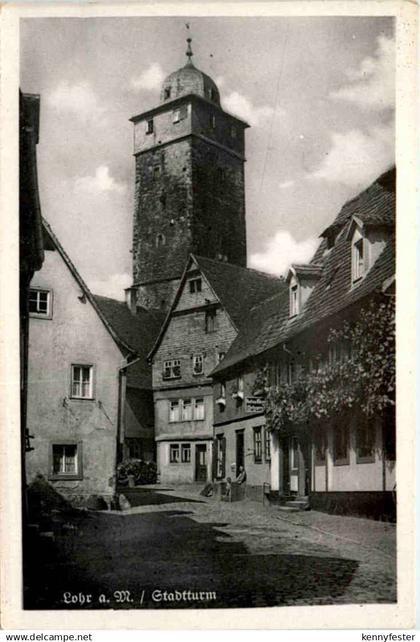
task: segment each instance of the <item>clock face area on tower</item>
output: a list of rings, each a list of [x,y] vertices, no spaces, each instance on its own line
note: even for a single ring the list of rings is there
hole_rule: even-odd
[[[133,238],[133,269],[134,285],[142,285],[142,291],[151,290],[151,299],[155,299],[154,292],[162,289],[162,283],[180,278],[188,256],[193,253],[246,267],[245,187],[244,183],[245,135],[246,123],[223,110],[220,104],[219,91],[212,80],[188,62],[184,67],[168,76],[163,82],[159,105],[131,119],[134,125],[134,151],[136,166],[135,204]]]

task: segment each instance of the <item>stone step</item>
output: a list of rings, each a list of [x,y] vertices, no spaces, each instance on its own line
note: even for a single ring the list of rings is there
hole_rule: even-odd
[[[306,500],[289,500],[291,501],[286,501],[284,505],[286,507],[295,508],[298,510],[306,510],[309,506],[309,502]]]
[[[284,512],[297,512],[301,510],[299,507],[284,505],[280,505],[279,507],[278,505],[278,510]]]

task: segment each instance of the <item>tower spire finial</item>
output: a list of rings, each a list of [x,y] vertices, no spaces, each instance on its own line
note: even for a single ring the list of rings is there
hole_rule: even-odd
[[[192,65],[192,58],[193,54],[191,46],[192,39],[193,38],[189,37],[186,39],[187,43],[187,48],[186,55],[188,59],[188,60],[187,64]],[[188,32],[189,32],[190,27],[190,23],[186,23],[185,25]]]

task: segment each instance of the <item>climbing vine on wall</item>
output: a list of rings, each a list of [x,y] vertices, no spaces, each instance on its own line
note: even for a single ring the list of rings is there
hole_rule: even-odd
[[[329,348],[334,358],[328,361],[320,355],[312,355],[312,364],[317,363],[318,367],[309,371],[302,371],[295,382],[276,385],[271,384],[268,364],[258,372],[254,388],[265,395],[266,419],[268,429],[282,431],[288,424],[303,425],[310,421],[325,419],[352,409],[359,409],[367,416],[374,414],[382,414],[386,408],[394,404],[395,394],[395,300],[392,296],[386,300],[374,301],[360,311],[358,319],[353,323],[344,322],[341,326],[331,330],[328,337]]]

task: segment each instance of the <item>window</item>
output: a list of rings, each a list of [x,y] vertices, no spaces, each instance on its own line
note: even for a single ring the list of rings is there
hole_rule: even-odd
[[[46,318],[51,318],[51,293],[49,290],[33,289],[31,288],[29,291],[29,314],[38,316]]]
[[[177,359],[172,360],[164,361],[163,374],[163,379],[175,379],[181,377],[181,360]]]
[[[237,134],[237,131],[235,126],[232,126],[230,130],[230,134],[232,138],[236,138]]]
[[[194,355],[193,358],[193,374],[195,375],[199,375],[203,374],[203,355],[201,354],[199,355]]]
[[[271,437],[270,433],[266,428],[264,431],[264,443],[265,461],[267,462],[271,461]]]
[[[299,312],[299,296],[298,285],[296,284],[290,287],[290,317],[292,317],[298,314]]]
[[[170,464],[171,463],[179,463],[180,461],[180,451],[179,444],[170,444],[169,457]]]
[[[186,118],[187,116],[187,110],[186,106],[183,106],[173,111],[173,123],[177,123]]]
[[[375,461],[375,455],[374,451],[375,445],[375,425],[373,420],[368,421],[367,419],[360,419],[360,423],[357,428],[356,435],[356,459],[357,463],[371,463]]]
[[[164,246],[166,244],[166,240],[164,234],[160,233],[158,234],[157,234],[155,242],[156,247]]]
[[[216,479],[223,479],[225,476],[225,460],[226,444],[226,440],[223,434],[221,434],[216,436]]]
[[[178,400],[171,400],[169,403],[169,422],[178,422],[180,419],[180,405]]]
[[[129,457],[133,459],[142,459],[143,453],[143,447],[142,439],[136,438],[126,438],[126,444],[128,448],[129,453]]]
[[[315,465],[321,465],[325,464],[326,459],[327,441],[327,434],[325,429],[319,428],[315,431],[314,435]]]
[[[223,398],[227,397],[226,396],[226,387],[225,383],[220,383],[220,391],[219,389],[220,394],[219,396]]]
[[[215,332],[216,328],[216,311],[214,310],[210,310],[212,311],[207,311],[205,315],[205,332],[208,333]]]
[[[238,392],[244,392],[244,380],[242,376],[239,376],[237,382],[237,386]]]
[[[170,98],[171,96],[171,89],[170,87],[166,87],[164,90],[164,99],[166,100]]]
[[[191,421],[192,419],[192,406],[191,399],[185,399],[181,401],[182,405],[182,411],[181,420],[184,421]]]
[[[364,260],[364,241],[363,237],[353,242],[352,262],[353,274],[353,282],[357,281],[363,277],[365,271]]]
[[[160,176],[161,172],[161,168],[160,165],[155,165],[153,168],[153,180],[158,180]]]
[[[197,278],[189,280],[189,287],[190,293],[198,293],[202,291],[202,279],[200,278]]]
[[[212,129],[215,129],[216,127],[216,117],[215,115],[211,115],[210,120],[210,124]]]
[[[253,429],[254,451],[254,463],[262,463],[262,427],[257,427]]]
[[[76,398],[89,399],[93,399],[93,367],[90,365],[71,365],[71,397]]]
[[[82,478],[81,453],[81,444],[51,444],[51,469],[50,478],[55,479],[66,479],[73,480]]]
[[[213,101],[216,99],[216,92],[213,88],[209,88],[208,91],[208,98]]]
[[[333,441],[333,447],[334,465],[349,465],[349,433],[348,426],[344,424],[334,426]]]
[[[184,444],[181,444],[181,462],[184,463],[190,463],[191,461],[191,445],[188,443]]]
[[[197,398],[199,399],[195,399],[194,406],[194,419],[197,420],[204,420],[205,416],[204,403],[204,399],[202,398]]]
[[[146,134],[152,134],[154,131],[154,123],[153,119],[151,119],[147,121],[147,125]]]
[[[217,356],[217,363],[220,363],[223,359],[224,358],[226,353],[222,351],[223,352],[219,352]]]

